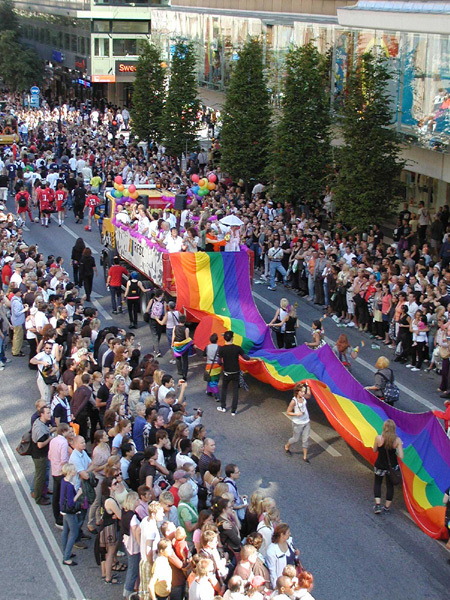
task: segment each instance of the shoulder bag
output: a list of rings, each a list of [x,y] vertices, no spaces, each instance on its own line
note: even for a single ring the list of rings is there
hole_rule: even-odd
[[[212,362],[210,366],[209,372],[206,368],[203,377],[204,381],[208,383],[211,381],[211,373],[212,369],[217,357],[219,349],[219,346],[218,346]]]
[[[391,377],[390,381],[382,372],[378,371],[378,374],[382,376],[386,383],[383,394],[386,403],[392,405],[399,400],[400,390],[394,382],[393,376],[393,372],[391,370]]]
[[[386,453],[387,457],[388,467],[388,475],[393,485],[397,485],[401,483],[402,481],[402,475],[398,464],[396,468],[391,465],[389,454],[389,451],[385,448]]]

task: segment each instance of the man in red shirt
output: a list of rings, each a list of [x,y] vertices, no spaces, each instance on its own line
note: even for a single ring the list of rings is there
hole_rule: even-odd
[[[113,265],[109,268],[106,285],[110,288],[112,307],[112,314],[122,313],[122,276],[128,277],[128,270],[120,264],[120,260],[118,256],[115,256],[113,260]]]
[[[54,192],[50,186],[50,182],[46,182],[45,187],[42,191],[40,197],[40,202],[41,222],[42,226],[49,227],[49,220],[50,216],[53,211]]]
[[[33,222],[30,205],[30,198],[29,193],[25,190],[23,186],[21,186],[15,198],[16,206],[16,214],[20,216],[21,214],[28,213],[30,222]]]
[[[8,290],[12,273],[11,263],[13,262],[13,257],[9,256],[7,256],[4,260],[4,265],[2,271],[2,280],[3,288],[5,292]]]
[[[91,232],[91,225],[92,217],[94,216],[96,207],[100,204],[100,199],[94,194],[90,193],[86,198],[84,210],[88,209],[88,224],[86,229]]]

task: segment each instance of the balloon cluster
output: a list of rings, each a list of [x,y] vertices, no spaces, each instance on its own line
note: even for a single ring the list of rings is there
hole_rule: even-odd
[[[126,187],[123,183],[123,178],[120,176],[116,176],[114,180],[114,188],[111,192],[111,194],[114,198],[118,199],[120,198],[137,199],[139,195],[135,185],[131,184]]]
[[[217,176],[213,173],[211,173],[206,177],[200,178],[198,174],[193,174],[191,177],[193,184],[188,191],[188,196],[195,196],[198,198],[205,196],[211,191],[213,191],[216,187]]]

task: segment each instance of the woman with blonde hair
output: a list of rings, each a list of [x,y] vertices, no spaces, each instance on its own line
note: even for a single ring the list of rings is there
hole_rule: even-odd
[[[389,513],[394,494],[394,483],[390,474],[390,469],[399,470],[398,457],[403,460],[404,456],[402,440],[397,436],[395,422],[388,418],[384,423],[381,435],[376,435],[373,448],[374,452],[378,454],[374,467],[375,480],[374,481],[374,492],[375,502],[373,510],[376,515],[382,512]],[[382,482],[384,477],[386,477],[386,504],[381,508],[381,492]]]
[[[191,457],[197,465],[198,467],[199,460],[201,456],[203,453],[204,446],[204,442],[200,439],[196,439],[192,441],[192,446]]]
[[[257,531],[260,516],[262,515],[262,503],[265,497],[263,490],[257,490],[251,495],[249,504],[246,509],[244,518],[241,525],[241,533],[243,539],[249,534]]]
[[[115,371],[115,376],[116,380],[122,380],[124,383],[124,393],[128,395],[130,388],[131,382],[130,373],[132,368],[128,362],[123,361],[116,364]]]
[[[382,356],[377,359],[375,366],[377,370],[374,376],[374,385],[366,387],[365,389],[373,393],[372,394],[381,399],[384,399],[385,393],[386,383],[394,383],[394,375],[392,370],[390,367],[390,361],[386,357]]]
[[[288,308],[289,304],[288,299],[284,298],[281,298],[279,308],[277,308],[274,316],[271,321],[266,325],[269,327],[273,327],[275,332],[277,343],[278,348],[280,349],[284,348],[285,335],[286,323],[286,319],[290,313]]]
[[[280,514],[275,501],[273,498],[268,497],[263,500],[261,505],[262,511],[262,518],[259,523],[256,531],[261,534],[263,538],[263,541],[259,551],[265,557],[268,548],[272,541],[272,537],[275,527],[280,521]]]

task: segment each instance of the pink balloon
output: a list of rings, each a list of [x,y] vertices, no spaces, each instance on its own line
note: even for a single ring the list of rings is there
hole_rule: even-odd
[[[123,183],[123,178],[120,176],[116,176],[114,180],[116,184],[117,183],[119,185]]]
[[[215,183],[217,179],[217,176],[213,173],[212,173],[208,175],[208,181],[212,183]]]
[[[193,174],[191,177],[191,180],[196,183],[198,183],[200,179],[198,175],[197,174]]]
[[[134,184],[130,184],[128,187],[128,189],[130,193],[131,194],[135,192],[136,190],[136,186]]]

